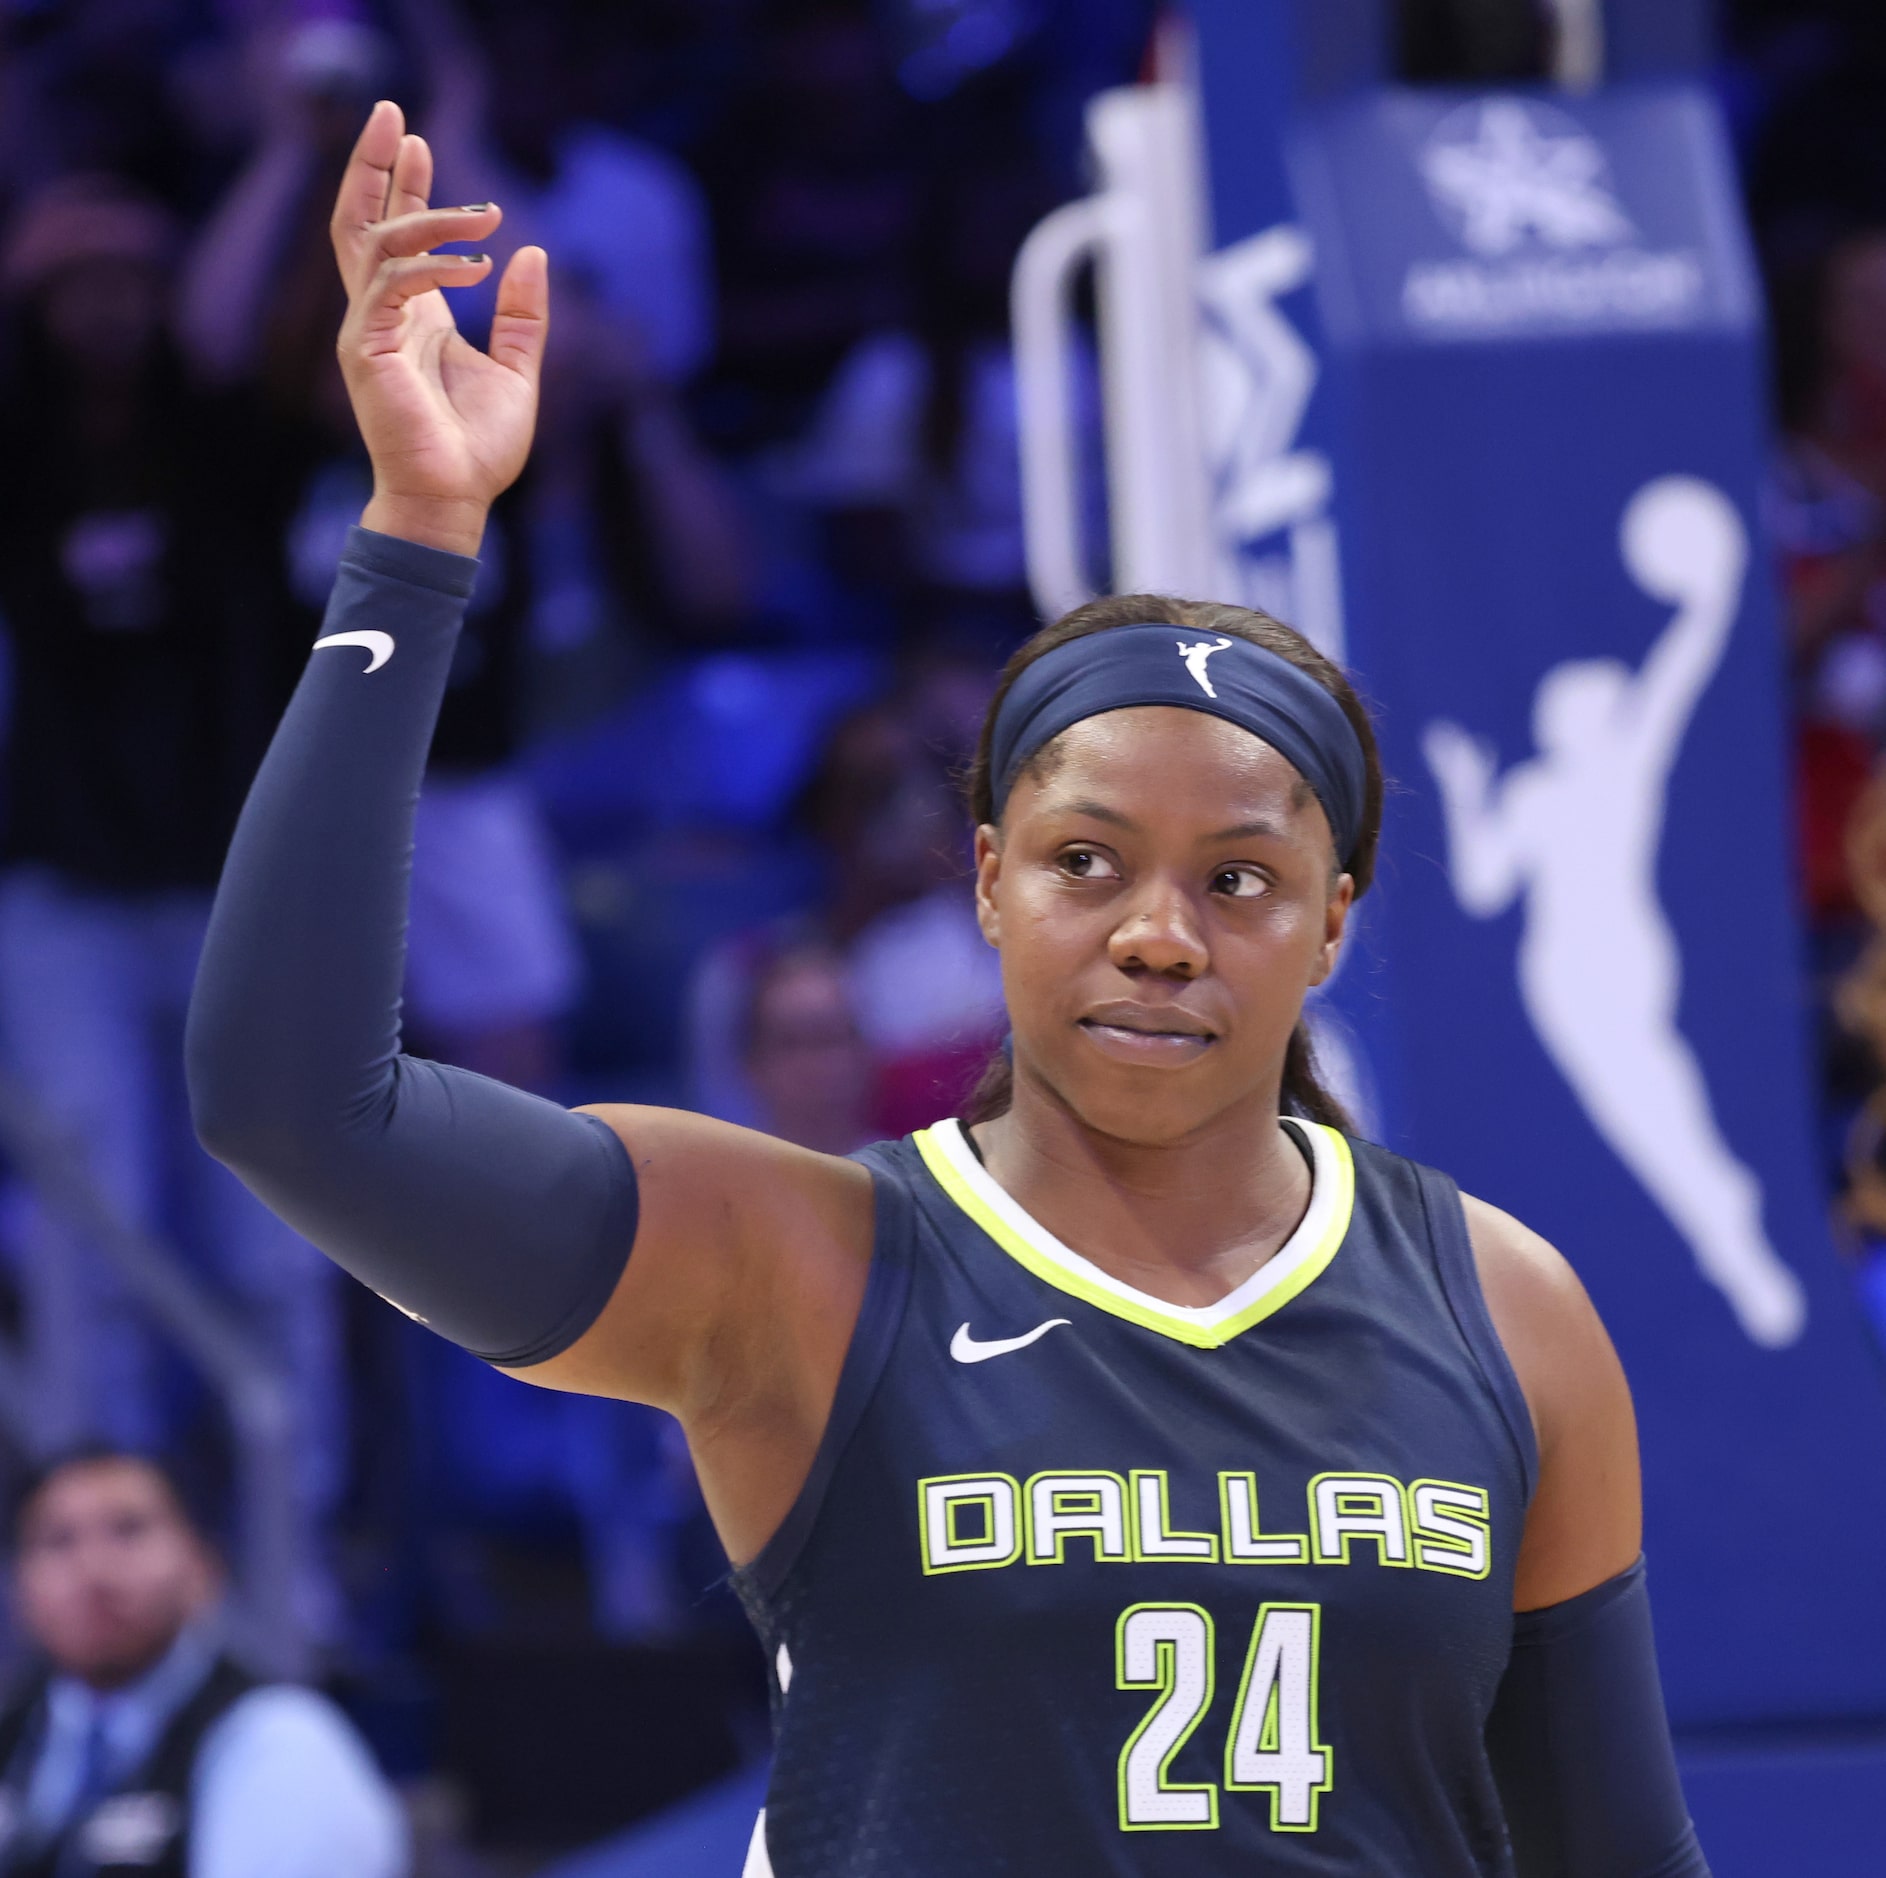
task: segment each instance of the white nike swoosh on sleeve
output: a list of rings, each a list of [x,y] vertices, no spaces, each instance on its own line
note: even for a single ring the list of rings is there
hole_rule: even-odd
[[[396,643],[390,633],[374,630],[359,630],[329,635],[316,641],[313,649],[353,646],[367,650],[371,656],[363,672],[370,674],[385,665],[393,655]]]
[[[1043,1323],[1025,1334],[1010,1339],[980,1341],[971,1336],[969,1324],[965,1322],[957,1330],[950,1344],[950,1355],[960,1363],[973,1364],[1022,1349],[1036,1342],[1054,1328],[1071,1324],[1071,1320],[1055,1319]]]

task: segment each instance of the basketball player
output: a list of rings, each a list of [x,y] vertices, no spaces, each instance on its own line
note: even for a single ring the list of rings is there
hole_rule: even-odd
[[[482,279],[487,263],[435,249],[495,229],[496,208],[430,209],[427,147],[382,103],[361,136],[333,221],[351,302],[340,351],[377,480],[315,649],[233,843],[193,1009],[190,1064],[202,1138],[295,1227],[420,1322],[533,1383],[654,1403],[678,1415],[775,1675],[778,1760],[748,1870],[801,1878],[1217,1873],[1688,1878],[1705,1871],[1677,1786],[1650,1637],[1630,1400],[1606,1336],[1567,1265],[1523,1227],[1432,1174],[1351,1137],[1313,1075],[1299,1022],[1304,993],[1327,976],[1375,861],[1382,784],[1368,720],[1340,673],[1276,621],[1235,609],[1142,598],[1096,603],[1043,632],[1011,661],[976,763],[977,909],[1004,968],[1013,1049],[968,1119],[838,1159],[688,1114],[611,1106],[576,1113],[399,1051],[398,1011],[411,812],[487,505],[524,462],[548,312],[544,254],[521,249],[501,280],[488,357],[458,337],[439,287]]]

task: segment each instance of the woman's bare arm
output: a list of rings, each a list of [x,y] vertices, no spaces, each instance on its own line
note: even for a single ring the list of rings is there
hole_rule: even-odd
[[[1515,1608],[1527,1610],[1561,1602],[1628,1570],[1642,1549],[1641,1487],[1635,1418],[1626,1378],[1607,1333],[1573,1268],[1550,1244],[1510,1215],[1469,1197],[1464,1201],[1481,1284],[1495,1325],[1531,1409],[1540,1455],[1540,1477],[1526,1524],[1515,1591]]]

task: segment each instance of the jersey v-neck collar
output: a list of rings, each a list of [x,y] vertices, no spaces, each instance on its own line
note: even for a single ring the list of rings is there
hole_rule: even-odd
[[[1198,1348],[1218,1348],[1271,1315],[1308,1287],[1331,1264],[1347,1233],[1354,1205],[1354,1166],[1348,1143],[1337,1130],[1295,1118],[1284,1118],[1308,1149],[1312,1172],[1312,1198],[1301,1222],[1277,1252],[1247,1280],[1212,1305],[1187,1307],[1160,1300],[1110,1275],[1064,1244],[1023,1209],[983,1166],[959,1121],[950,1118],[913,1137],[925,1164],[946,1195],[1006,1253],[1043,1281],[1102,1310]]]

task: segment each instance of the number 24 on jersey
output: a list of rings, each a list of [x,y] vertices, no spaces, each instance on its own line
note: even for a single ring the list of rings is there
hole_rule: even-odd
[[[1214,1783],[1174,1783],[1168,1777],[1171,1762],[1190,1738],[1212,1703],[1215,1678],[1215,1625],[1209,1613],[1194,1604],[1148,1603],[1124,1611],[1116,1627],[1116,1680],[1120,1689],[1157,1690],[1159,1697],[1126,1743],[1119,1760],[1120,1825],[1124,1831],[1212,1829],[1218,1826],[1219,1789]],[[1332,1783],[1332,1752],[1318,1740],[1317,1700],[1320,1654],[1321,1606],[1313,1603],[1264,1603],[1257,1614],[1226,1746],[1224,1788],[1269,1791],[1273,1831],[1316,1831],[1319,1799]]]

